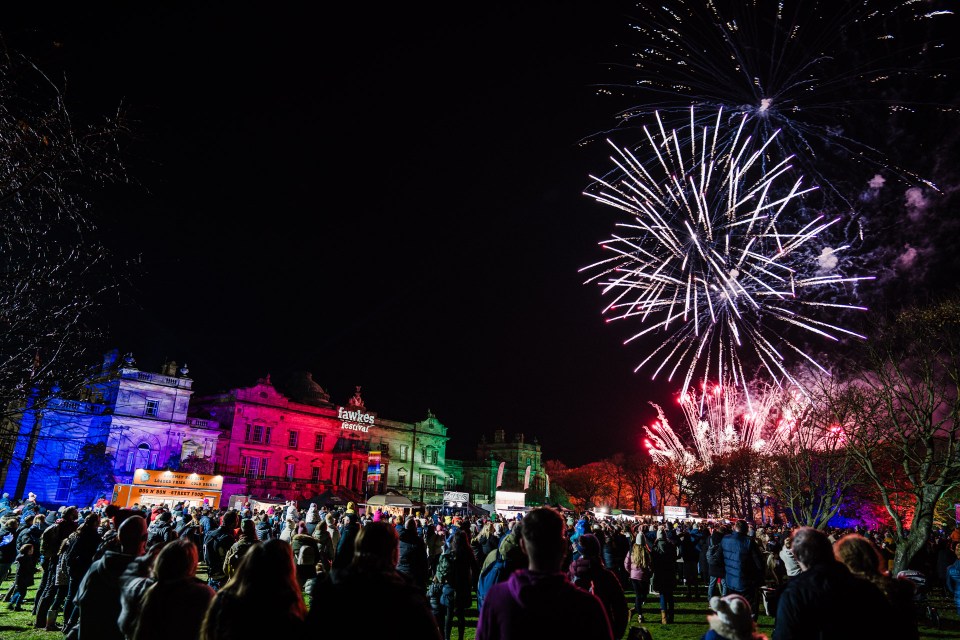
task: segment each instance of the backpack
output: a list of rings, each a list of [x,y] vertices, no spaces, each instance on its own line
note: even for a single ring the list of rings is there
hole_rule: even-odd
[[[204,561],[209,569],[213,567],[222,567],[223,559],[225,555],[220,553],[221,542],[226,539],[233,540],[231,533],[228,531],[223,531],[219,528],[207,533],[204,538],[203,545],[203,549]]]
[[[497,549],[495,561],[489,564],[486,568],[481,571],[477,586],[477,603],[478,611],[480,610],[487,594],[492,586],[507,579],[509,575],[506,568],[506,561]]]
[[[724,558],[721,544],[715,544],[711,538],[711,540],[706,554],[708,563],[712,565],[723,565],[723,560]]]
[[[297,559],[297,565],[315,566],[317,564],[315,556],[315,549],[310,545],[303,544],[300,548]]]

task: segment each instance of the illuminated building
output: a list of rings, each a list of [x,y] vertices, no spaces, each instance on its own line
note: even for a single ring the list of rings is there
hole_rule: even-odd
[[[223,496],[225,501],[233,495],[247,495],[262,499],[306,500],[320,495],[331,502],[362,501],[365,497],[392,489],[417,501],[438,505],[447,482],[445,472],[446,428],[430,411],[424,420],[410,423],[386,419],[366,407],[358,389],[345,405],[337,405],[308,372],[300,372],[284,383],[282,393],[268,377],[258,380],[253,386],[232,389],[223,393],[194,398],[190,415],[215,421],[221,425],[221,436],[218,442],[216,473],[224,475]],[[377,482],[366,473],[378,451],[381,477]]]
[[[19,500],[29,492],[36,493],[38,502],[45,505],[89,505],[100,495],[109,494],[114,483],[130,482],[135,469],[156,469],[179,468],[182,463],[211,467],[220,431],[216,422],[187,417],[192,392],[192,381],[185,366],[178,368],[175,362],[167,362],[160,373],[141,371],[130,353],[120,359],[115,350],[106,354],[101,365],[86,387],[83,399],[55,398],[42,407],[29,404],[19,416],[19,427],[9,464],[5,466],[2,478],[3,490]],[[87,444],[103,444],[112,461],[113,477],[104,478],[102,488],[81,488],[77,486],[81,448]]]

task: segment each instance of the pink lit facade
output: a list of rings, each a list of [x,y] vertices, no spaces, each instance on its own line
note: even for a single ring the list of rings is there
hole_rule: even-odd
[[[193,398],[190,414],[199,419],[209,419],[221,426],[216,455],[216,473],[224,476],[224,502],[232,495],[247,495],[262,499],[305,499],[327,495],[362,502],[364,497],[390,489],[429,504],[440,504],[448,480],[445,473],[446,427],[430,413],[424,421],[409,423],[385,419],[365,407],[359,392],[344,405],[336,405],[308,373],[293,392],[281,393],[267,377],[250,387],[233,389],[224,393]],[[382,477],[378,483],[371,482],[367,475],[370,453],[380,451]]]

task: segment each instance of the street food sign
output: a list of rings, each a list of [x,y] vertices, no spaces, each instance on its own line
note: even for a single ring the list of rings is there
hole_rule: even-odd
[[[162,487],[200,491],[222,491],[223,477],[219,475],[206,475],[191,473],[156,470],[136,469],[133,475],[131,485]]]
[[[664,505],[663,510],[663,517],[666,519],[686,519],[688,516],[688,508],[679,506],[670,506]]]

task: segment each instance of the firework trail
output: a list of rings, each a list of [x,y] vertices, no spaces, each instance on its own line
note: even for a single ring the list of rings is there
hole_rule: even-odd
[[[644,101],[617,114],[625,128],[639,118],[642,123],[655,112],[678,115],[694,104],[703,115],[723,109],[731,120],[750,114],[751,136],[767,139],[780,130],[773,146],[780,158],[795,154],[799,170],[849,205],[851,189],[836,182],[849,175],[859,185],[878,169],[911,184],[933,184],[911,171],[890,161],[882,131],[890,115],[944,109],[956,110],[938,95],[937,88],[949,84],[947,44],[957,28],[951,3],[945,1],[887,0],[666,0],[654,3],[636,3],[632,27],[636,42],[626,82],[605,87],[605,93],[618,93]],[[866,165],[869,173],[852,176],[851,163]]]
[[[787,337],[787,331],[799,330],[835,341],[842,335],[864,337],[814,316],[830,309],[859,309],[863,307],[818,301],[810,292],[867,279],[830,273],[809,255],[818,235],[837,221],[820,216],[798,224],[795,215],[784,215],[810,188],[803,188],[801,178],[784,187],[780,185],[791,167],[789,158],[763,168],[759,161],[777,136],[755,144],[745,132],[748,116],[741,116],[738,126],[720,136],[724,113],[717,111],[713,127],[697,127],[695,110],[691,108],[686,131],[668,130],[657,113],[654,132],[643,128],[654,161],[644,166],[631,149],[615,148],[616,179],[596,179],[585,195],[628,214],[630,220],[616,225],[620,230],[600,245],[613,255],[580,270],[595,273],[585,283],[597,283],[612,300],[603,311],[608,320],[630,320],[642,326],[626,343],[656,333],[662,340],[637,367],[654,366],[653,379],[664,372],[670,380],[681,370],[685,392],[695,375],[745,384],[744,363],[762,366],[773,381],[784,378],[795,383],[786,366],[786,351],[800,356],[824,371],[814,358]]]

